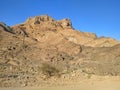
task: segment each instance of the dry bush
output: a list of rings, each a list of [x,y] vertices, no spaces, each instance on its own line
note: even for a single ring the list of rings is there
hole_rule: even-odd
[[[60,76],[60,70],[57,68],[51,65],[44,63],[41,68],[42,73],[47,77],[50,78],[52,76],[58,76],[56,77]]]

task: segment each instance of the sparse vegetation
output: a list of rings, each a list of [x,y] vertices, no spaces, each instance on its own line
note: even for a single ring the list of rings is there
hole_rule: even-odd
[[[42,73],[47,77],[50,78],[52,76],[58,76],[56,77],[60,76],[60,70],[57,68],[51,65],[44,63],[41,68]]]

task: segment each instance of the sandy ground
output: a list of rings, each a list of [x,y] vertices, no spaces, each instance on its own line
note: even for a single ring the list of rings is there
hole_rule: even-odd
[[[0,90],[120,90],[120,77],[106,77],[102,78],[100,77],[98,78],[94,78],[88,79],[78,82],[74,83],[76,82],[70,83],[68,85],[60,86],[51,86],[47,87],[49,86],[45,87],[44,86],[42,87],[32,87],[18,88],[0,88]]]

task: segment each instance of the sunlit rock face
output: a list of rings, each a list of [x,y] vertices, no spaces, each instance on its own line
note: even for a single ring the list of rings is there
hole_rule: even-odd
[[[10,27],[3,23],[0,23],[0,87],[18,87],[33,86],[37,86],[49,84],[50,83],[46,83],[48,79],[48,81],[56,84],[55,80],[56,81],[59,79],[66,80],[66,78],[72,80],[80,78],[81,80],[81,74],[84,77],[88,76],[87,77],[87,78],[92,75],[99,75],[103,76],[107,75],[120,76],[120,42],[111,38],[102,37],[100,38],[97,37],[96,34],[92,33],[78,31],[74,29],[70,20],[71,19],[68,19],[56,20],[51,17],[47,15],[43,15],[41,16],[37,16],[28,18],[25,22],[14,26]]]

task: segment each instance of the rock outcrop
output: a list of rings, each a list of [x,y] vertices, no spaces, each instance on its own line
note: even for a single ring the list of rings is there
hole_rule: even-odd
[[[60,41],[61,41],[61,39],[65,38],[74,43],[87,46],[98,47],[110,47],[116,45],[120,42],[115,40],[111,38],[97,38],[97,36],[95,34],[91,33],[83,32],[74,30],[74,27],[73,29],[72,24],[70,20],[68,19],[59,20],[55,20],[49,16],[47,15],[42,15],[44,16],[39,16],[28,18],[26,22],[25,23],[14,26],[12,28],[15,32],[16,33],[25,35],[30,36],[30,37],[35,39],[41,42],[43,42],[47,43],[48,42],[50,44],[56,43]]]
[[[3,30],[14,34],[14,33],[11,28],[4,23],[2,22],[0,22],[0,30]]]

